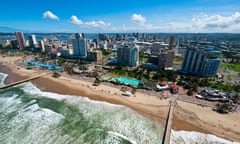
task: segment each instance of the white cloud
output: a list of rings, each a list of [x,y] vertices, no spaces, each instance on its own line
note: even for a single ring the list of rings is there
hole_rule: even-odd
[[[98,31],[98,30],[102,31],[111,32],[194,32],[192,33],[199,32],[240,32],[240,12],[236,12],[228,15],[224,15],[218,14],[213,15],[202,13],[199,14],[184,20],[185,21],[171,21],[167,23],[155,24],[146,23],[146,18],[139,14],[134,13],[136,14],[131,15],[131,21],[138,25],[132,25],[132,26],[128,24],[120,26],[111,26],[111,24],[101,20],[97,21],[93,20],[94,21],[84,21],[74,15],[70,17],[69,22],[81,26],[79,27],[88,28],[93,28],[92,30]],[[49,11],[45,11],[43,15],[43,18],[58,20],[59,19],[56,15]]]
[[[238,12],[236,12],[231,15],[225,16],[217,14],[213,15],[209,15],[203,14],[205,15],[194,16],[193,18],[186,22],[173,22],[169,23],[166,29],[179,32],[239,32],[240,30],[240,13]]]
[[[139,25],[145,25],[146,20],[145,16],[144,18],[141,14],[138,14],[134,13],[131,17],[131,21]]]
[[[81,20],[76,16],[71,16],[70,20],[69,21],[74,24],[81,25],[83,24],[82,20]]]
[[[45,11],[43,14],[43,18],[47,19],[58,20],[59,20],[58,16],[55,15],[55,14],[50,11]]]
[[[206,15],[201,17],[196,18],[195,16],[192,20],[192,22],[196,27],[204,29],[215,30],[221,30],[230,29],[240,24],[240,13],[238,12],[235,13],[229,16],[215,15],[210,16]]]
[[[99,20],[101,21],[97,21],[85,22],[85,25],[88,27],[93,27],[100,28],[107,27],[111,25],[110,23],[106,23],[106,22]]]
[[[71,16],[70,20],[69,21],[74,24],[85,27],[92,28],[105,28],[110,26],[112,24],[108,23],[107,23],[101,20],[100,21],[96,21],[84,22],[76,16]]]
[[[194,16],[188,20],[182,21],[183,22],[177,21],[170,22],[167,24],[161,24],[157,25],[149,24],[145,24],[145,18],[138,14],[133,14],[131,18],[131,20],[135,23],[139,24],[138,26],[132,27],[121,26],[112,28],[113,31],[136,32],[136,31],[141,32],[195,32],[240,32],[240,12],[236,12],[230,15],[225,15],[225,16],[217,14],[213,15],[201,14],[197,16]]]

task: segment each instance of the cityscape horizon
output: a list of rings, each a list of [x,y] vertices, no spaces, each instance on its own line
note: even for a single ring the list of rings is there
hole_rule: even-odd
[[[1,3],[0,26],[0,143],[9,144],[15,143],[50,144],[54,143],[61,144],[178,144],[210,143],[240,144],[240,8],[240,0],[235,0],[143,0],[139,1],[127,0],[116,1],[108,0],[95,0],[91,1],[75,0],[46,0],[42,1],[26,0],[4,0]]]

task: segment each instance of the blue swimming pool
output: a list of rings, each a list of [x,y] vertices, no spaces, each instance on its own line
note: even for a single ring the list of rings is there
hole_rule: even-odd
[[[117,78],[111,78],[112,81],[119,81],[119,82],[124,84],[136,86],[137,87],[139,85],[140,81],[138,80],[132,79],[121,77]]]
[[[60,66],[56,66],[51,64],[46,64],[36,61],[28,61],[24,63],[27,65],[33,65],[37,67],[43,67],[50,70],[60,70],[58,71],[63,70],[64,70],[64,68]]]

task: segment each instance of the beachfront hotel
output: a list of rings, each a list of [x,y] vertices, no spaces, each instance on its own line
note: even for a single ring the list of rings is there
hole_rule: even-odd
[[[84,37],[84,34],[82,33],[77,33],[76,32],[75,37],[76,38],[72,39],[73,50],[73,54],[78,57],[82,58],[86,58],[87,56],[87,41]]]
[[[23,32],[15,32],[16,38],[18,42],[19,49],[22,50],[25,48],[25,41]]]
[[[182,67],[180,71],[181,73],[186,74],[190,74],[202,76],[212,76],[216,75],[220,65],[222,59],[218,58],[221,53],[212,49],[206,48],[202,50],[201,50],[197,48],[188,48],[185,55]]]
[[[122,46],[120,46],[117,50],[117,61],[119,65],[130,66],[137,66],[139,62],[139,49],[134,45],[136,44],[126,44]]]

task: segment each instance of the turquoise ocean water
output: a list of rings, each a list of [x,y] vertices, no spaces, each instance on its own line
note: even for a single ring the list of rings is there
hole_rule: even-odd
[[[153,121],[124,106],[115,105],[104,102],[93,101],[83,97],[60,95],[55,93],[43,92],[36,87],[31,83],[26,83],[21,85],[0,91],[0,144],[79,144],[160,144],[162,139],[163,127],[161,124]],[[3,74],[0,74],[0,85],[3,85],[2,80],[7,76]]]

